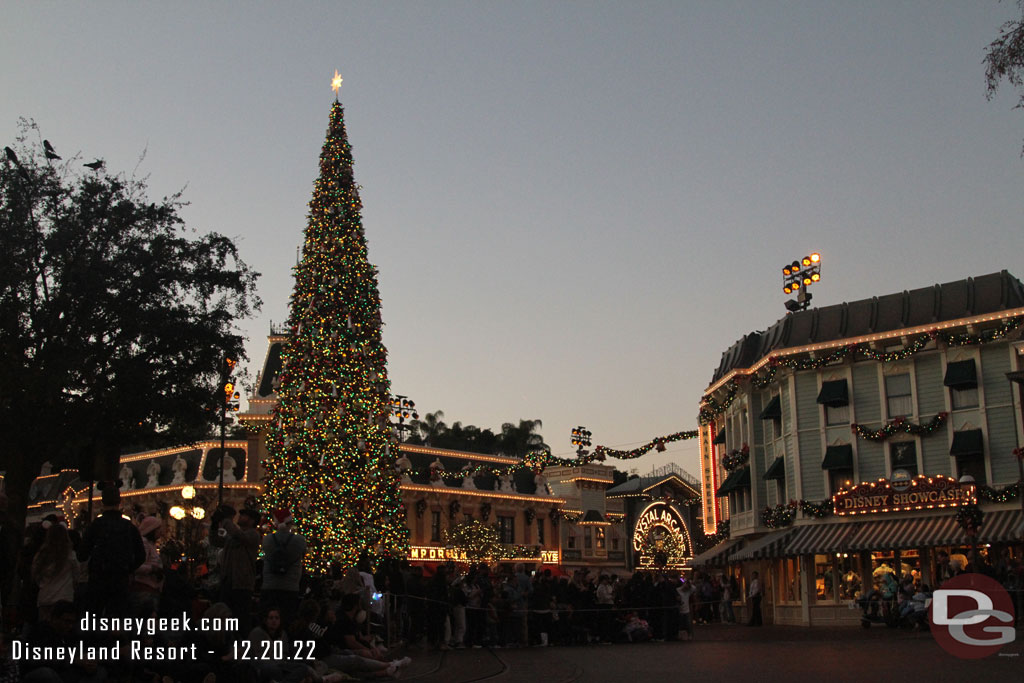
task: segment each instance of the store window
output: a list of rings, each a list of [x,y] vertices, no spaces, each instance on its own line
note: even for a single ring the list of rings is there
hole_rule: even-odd
[[[574,532],[570,531],[567,537],[567,549],[576,549],[577,545],[576,536]]]
[[[885,383],[887,402],[888,416],[892,418],[909,416],[913,414],[911,384],[910,373],[885,376]]]
[[[593,547],[593,528],[588,526],[584,531],[584,550],[591,550]]]
[[[837,554],[836,559],[838,586],[838,596],[840,601],[845,601],[854,600],[860,598],[862,594],[862,580],[857,567],[856,558],[844,553],[841,556]]]
[[[545,543],[545,521],[542,517],[537,519],[537,543],[543,546]]]
[[[838,583],[836,579],[836,569],[834,565],[834,557],[831,555],[814,555],[814,562],[815,588],[815,597],[817,602],[835,602],[837,598],[837,593]]]
[[[606,546],[606,533],[604,527],[595,527],[595,545],[598,550],[605,550]]]
[[[508,516],[498,516],[500,543],[510,544],[515,542],[515,521],[514,517]]]
[[[619,538],[614,536],[611,540],[611,549],[616,552],[619,548]]]
[[[441,542],[441,511],[433,511],[431,514],[431,542]]]
[[[919,472],[917,463],[916,442],[898,442],[890,444],[890,474],[897,470],[904,470],[912,477],[916,476]]]
[[[777,598],[780,603],[800,604],[800,581],[799,560],[795,558],[788,558],[782,560],[778,565],[778,593]]]

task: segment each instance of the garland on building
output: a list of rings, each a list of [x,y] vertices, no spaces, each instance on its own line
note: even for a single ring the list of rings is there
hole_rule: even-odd
[[[804,500],[792,500],[785,504],[779,504],[773,507],[766,507],[761,513],[761,521],[764,526],[771,529],[781,528],[791,525],[794,521],[798,510],[806,516],[817,518],[822,518],[832,514],[831,502],[827,500],[819,502]]]
[[[853,355],[885,363],[903,360],[925,350],[931,341],[936,340],[951,346],[983,345],[1000,340],[1024,325],[1024,317],[1014,317],[1003,320],[999,326],[975,335],[963,334],[952,334],[934,330],[916,337],[899,349],[891,351],[878,351],[871,349],[869,344],[846,345],[838,347],[826,356],[815,358],[770,357],[765,371],[752,374],[750,381],[755,388],[765,388],[775,380],[777,370],[782,367],[798,370],[819,369]],[[734,377],[726,386],[728,390],[725,398],[718,402],[712,395],[705,398],[699,411],[699,421],[701,425],[709,424],[718,415],[725,411],[737,395],[737,381]]]
[[[787,504],[780,504],[773,507],[766,507],[761,514],[761,519],[762,525],[770,529],[775,529],[788,526],[792,524],[795,518],[798,509],[798,505],[797,501],[791,501]]]
[[[375,563],[385,557],[406,558],[410,543],[395,466],[396,444],[388,423],[391,407],[376,268],[368,261],[358,188],[353,176],[353,161],[341,104],[333,103],[309,210],[301,262],[294,269],[295,281],[288,322],[291,334],[283,349],[277,392],[278,401],[268,433],[265,488],[261,503],[265,512],[283,508],[293,513],[298,531],[308,540],[306,567],[312,573],[325,573],[334,561],[350,567],[363,555]]]
[[[1021,483],[1017,482],[1000,489],[996,489],[990,486],[982,485],[976,487],[976,497],[981,501],[996,503],[1004,503],[1011,502],[1019,498],[1021,490]]]
[[[958,507],[956,514],[956,521],[968,536],[976,536],[980,530],[984,519],[984,513],[978,505],[973,503],[969,503]]]
[[[733,472],[746,464],[749,460],[749,446],[744,443],[740,449],[731,451],[726,454],[722,457],[721,463],[724,469],[729,472]]]
[[[929,435],[943,426],[948,418],[948,413],[940,412],[927,423],[923,424],[915,424],[899,416],[876,431],[861,424],[855,423],[851,424],[851,430],[860,438],[872,441],[883,441],[900,432],[918,436]]]

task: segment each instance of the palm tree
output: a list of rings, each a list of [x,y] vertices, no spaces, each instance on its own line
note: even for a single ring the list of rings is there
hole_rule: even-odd
[[[414,420],[411,424],[423,443],[427,445],[438,445],[434,443],[448,431],[448,427],[442,420],[445,414],[441,410],[425,414],[423,418],[419,420]]]
[[[509,456],[522,458],[528,453],[541,450],[550,450],[539,431],[543,423],[540,419],[532,420],[526,420],[520,419],[518,426],[511,423],[503,423],[499,438],[499,449],[502,454]]]

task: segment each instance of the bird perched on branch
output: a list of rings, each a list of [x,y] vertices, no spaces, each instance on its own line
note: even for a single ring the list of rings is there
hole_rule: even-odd
[[[62,158],[55,151],[52,145],[48,140],[44,140],[43,142],[45,150],[45,157],[50,160],[59,160]]]
[[[9,147],[5,147],[4,149],[7,160],[13,163],[17,168],[19,173],[24,179],[28,180],[30,176],[23,166],[21,164],[16,154],[13,149]]]
[[[90,163],[83,164],[83,166],[87,167],[95,171],[97,171],[104,167],[105,163],[102,159],[98,159]]]

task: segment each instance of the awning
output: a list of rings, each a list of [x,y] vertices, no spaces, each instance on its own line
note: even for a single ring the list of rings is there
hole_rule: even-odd
[[[842,445],[828,446],[822,464],[822,470],[853,469],[853,458],[852,445],[848,444]]]
[[[718,544],[712,548],[694,557],[690,563],[694,566],[726,566],[731,555],[741,548],[745,539],[739,538],[737,539],[728,539]]]
[[[847,381],[844,379],[840,380],[828,381],[823,382],[822,387],[817,398],[817,403],[832,407],[844,406],[849,404]]]
[[[735,481],[738,476],[738,473],[734,471],[729,474],[717,490],[715,494],[716,497],[722,497],[728,495],[729,492],[735,488]]]
[[[945,386],[960,389],[974,388],[978,385],[976,372],[975,361],[972,359],[968,360],[948,363],[943,382]]]
[[[938,516],[905,518],[863,522],[860,529],[850,539],[848,549],[853,551],[872,550],[897,550],[960,544],[967,542],[967,536],[955,519],[955,510],[951,509]]]
[[[716,497],[722,497],[737,489],[749,488],[751,487],[749,467],[745,467],[730,474],[716,492]]]
[[[848,540],[861,525],[857,523],[822,523],[808,525],[797,528],[785,551],[785,555],[829,554],[846,550]]]
[[[1019,540],[1024,533],[1024,512],[1015,509],[1013,510],[1001,510],[984,513],[982,525],[977,538],[979,543],[995,543]]]
[[[783,556],[783,551],[789,538],[793,534],[793,529],[789,528],[783,530],[772,532],[752,542],[731,557],[731,561],[737,561],[774,558]]]
[[[950,449],[950,455],[961,457],[978,456],[983,455],[983,439],[981,429],[954,432],[952,445]]]
[[[762,411],[759,416],[759,419],[764,420],[772,419],[775,420],[781,420],[782,416],[781,410],[780,395],[775,395]]]
[[[763,477],[764,480],[785,480],[785,466],[784,457],[781,456],[776,458],[773,462],[767,469]]]
[[[714,444],[725,444],[726,441],[725,432],[723,429],[722,431],[718,432],[712,442]]]

